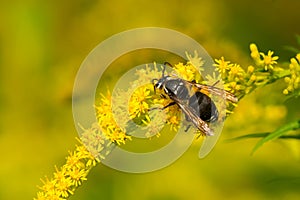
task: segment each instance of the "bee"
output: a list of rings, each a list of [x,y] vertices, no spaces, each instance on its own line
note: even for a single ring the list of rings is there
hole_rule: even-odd
[[[164,90],[165,94],[173,101],[162,108],[162,110],[174,105],[177,105],[183,112],[187,121],[191,121],[194,126],[199,130],[206,136],[212,136],[213,132],[209,126],[208,123],[217,121],[219,117],[219,113],[217,108],[214,102],[207,94],[215,95],[225,99],[234,103],[236,103],[238,100],[234,95],[222,89],[215,87],[218,82],[211,86],[197,83],[194,81],[190,81],[182,79],[178,77],[173,76],[165,75],[166,65],[172,67],[171,63],[165,62],[164,67],[162,71],[162,77],[159,79],[153,79],[152,83],[154,87],[154,92],[156,92],[156,89]],[[189,125],[185,131],[189,129],[191,125]],[[166,98],[163,94],[162,98]]]

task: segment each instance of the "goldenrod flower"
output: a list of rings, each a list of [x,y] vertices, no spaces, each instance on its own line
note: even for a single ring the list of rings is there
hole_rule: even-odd
[[[287,95],[294,91],[299,89],[300,77],[300,53],[298,54],[297,54],[295,58],[291,58],[290,61],[289,67],[290,73],[290,75],[284,79],[287,84],[287,88],[283,90],[283,93]]]
[[[283,78],[288,85],[286,89],[282,92],[285,94],[289,94],[299,88],[300,74],[299,64],[300,60],[300,54],[297,55],[296,58],[292,58],[289,67],[289,71],[277,65],[278,56],[274,56],[274,52],[270,50],[265,55],[263,52],[259,52],[258,47],[253,42],[250,46],[251,56],[254,61],[254,65],[249,65],[246,72],[240,65],[232,63],[229,61],[225,61],[224,57],[215,60],[216,64],[215,65],[217,69],[215,69],[221,73],[224,84],[224,88],[228,91],[233,93],[240,99],[245,95],[251,92],[258,87],[260,87],[273,82],[279,79]]]
[[[251,65],[249,67],[248,65],[247,72],[248,74],[252,74],[254,72],[255,68]]]
[[[252,43],[251,45],[250,43],[250,48],[251,54],[250,54],[254,61],[255,61],[256,65],[260,66],[263,62],[260,57],[260,52],[259,52],[257,47],[256,44]]]
[[[113,99],[109,92],[106,96],[101,93],[101,97],[95,106],[98,122],[92,125],[87,129],[81,127],[83,131],[81,135],[81,144],[76,147],[75,151],[69,153],[66,159],[66,164],[59,168],[55,167],[55,172],[52,179],[47,178],[43,181],[42,191],[37,194],[37,199],[65,199],[74,193],[75,189],[81,185],[83,181],[87,180],[87,176],[90,170],[110,153],[110,149],[115,145],[120,145],[131,139],[131,134],[130,130],[132,123],[139,124],[146,132],[145,137],[159,136],[161,128],[167,123],[171,129],[177,131],[180,125],[181,115],[180,109],[176,106],[171,106],[163,110],[159,110],[173,101],[166,94],[164,98],[161,98],[165,91],[154,91],[151,83],[152,79],[161,79],[161,73],[155,62],[153,69],[148,66],[143,69],[136,71],[137,79],[130,84],[132,87],[125,91],[121,90],[117,90]],[[242,97],[260,85],[266,84],[269,80],[273,80],[276,75],[269,73],[261,73],[261,66],[248,66],[247,72],[238,64],[227,61],[223,57],[215,60],[216,64],[213,64],[218,72],[206,77],[207,81],[204,81],[200,74],[203,63],[202,59],[195,53],[195,57],[187,54],[189,60],[186,64],[180,63],[174,65],[174,69],[178,74],[179,77],[190,81],[194,80],[201,83],[213,84],[221,78],[224,85],[225,90],[232,92],[238,97]],[[291,76],[285,79],[289,84],[288,92],[298,87],[299,79],[299,61],[300,55],[297,55],[296,59],[292,59],[290,64]],[[273,52],[269,51],[268,55],[260,54],[263,58],[263,66],[267,66],[267,70],[272,69],[278,57],[272,57]],[[255,44],[250,44],[251,56],[255,59],[262,59],[257,57],[258,50]],[[231,113],[236,104],[228,103],[227,114]],[[149,110],[154,107],[157,107],[158,111]],[[113,111],[113,104],[119,105]],[[150,84],[141,84],[145,82]]]
[[[151,117],[148,115],[146,115],[145,120],[142,120],[145,127],[142,129],[146,131],[145,135],[148,139],[149,138],[155,135],[157,137],[161,136],[160,135],[160,132],[163,127],[164,127],[165,123],[165,121],[167,121],[165,112],[161,110],[153,110],[151,114],[150,113]]]
[[[114,99],[109,93],[105,95],[102,94],[95,106],[98,121],[92,125],[87,129],[81,127],[83,132],[80,138],[80,143],[66,158],[66,164],[59,168],[55,166],[55,171],[51,180],[47,177],[42,181],[43,185],[39,187],[39,191],[35,200],[62,200],[68,198],[87,178],[88,172],[110,153],[111,148],[115,145],[125,144],[131,137],[130,126],[134,123],[139,124],[146,132],[146,137],[159,136],[161,130],[165,123],[169,125],[171,129],[177,131],[180,125],[181,115],[180,109],[176,106],[171,106],[164,110],[159,110],[173,101],[166,94],[164,98],[161,98],[165,91],[153,91],[152,80],[161,78],[161,72],[155,62],[153,69],[146,65],[145,69],[136,70],[137,79],[129,85],[133,86],[126,91],[118,90]],[[250,44],[251,57],[254,61],[254,65],[248,66],[246,71],[239,64],[226,61],[224,57],[215,60],[215,64],[216,70],[214,74],[204,77],[208,80],[203,80],[201,73],[204,62],[195,51],[194,56],[187,53],[188,63],[178,63],[173,66],[179,77],[190,81],[194,80],[199,83],[214,84],[218,79],[224,85],[224,89],[231,92],[240,99],[245,95],[251,92],[258,87],[263,86],[276,80],[283,78],[287,84],[287,88],[282,92],[286,95],[299,90],[300,76],[300,53],[290,60],[289,70],[285,70],[277,66],[278,56],[273,56],[274,52],[269,50],[267,54],[260,52],[255,44]],[[219,111],[230,115],[236,104],[230,102],[226,102],[227,108]],[[113,103],[119,105],[113,110]],[[150,108],[157,107],[156,111]],[[141,84],[145,82],[150,84]]]
[[[95,166],[94,161],[101,162],[92,155],[90,151],[87,150],[85,146],[81,143],[74,152],[69,152],[69,156],[67,156],[66,160],[66,164],[59,168],[55,167],[55,171],[51,180],[47,177],[42,181],[43,185],[38,188],[42,191],[37,193],[37,198],[33,198],[36,200],[40,200],[47,199],[47,200],[56,199],[60,200],[67,199],[70,195],[74,194],[75,189],[82,184],[83,181],[87,180],[87,176],[91,168]]]
[[[186,53],[187,58],[188,60],[186,65],[192,65],[195,69],[196,70],[199,72],[199,71],[203,71],[204,70],[203,68],[204,62],[202,58],[198,56],[198,52],[196,51],[194,51],[194,55],[192,55],[187,52]]]
[[[83,169],[78,168],[75,168],[71,169],[69,173],[70,175],[71,184],[75,186],[76,187],[80,186],[82,182],[83,181],[87,180],[86,175],[87,177],[87,171]]]
[[[171,129],[174,129],[172,130],[177,131],[179,127],[179,122],[180,120],[178,116],[177,115],[173,115],[175,116],[171,116],[168,120],[167,123],[171,125]]]
[[[188,80],[190,81],[195,80],[195,76],[197,72],[198,73],[193,65],[189,64],[186,65],[182,63],[179,63],[175,65],[174,64],[174,68],[178,74],[179,77],[183,79]]]
[[[263,54],[265,53],[260,53],[261,57],[262,56],[264,64],[264,67],[265,71],[268,71],[268,69],[272,69],[270,70],[274,69],[273,65],[278,63],[277,62],[276,60],[280,59],[279,58],[278,56],[273,56],[274,52],[269,50],[267,55]]]
[[[129,109],[130,117],[132,118],[139,117],[147,113],[149,109],[149,104],[148,99],[150,99],[151,98],[150,93],[151,90],[149,88],[145,87],[140,87],[134,92],[130,99],[129,105]]]
[[[95,106],[98,120],[98,126],[95,126],[96,129],[92,129],[97,132],[91,132],[86,136],[88,137],[92,136],[96,137],[102,134],[104,136],[100,139],[108,138],[110,141],[115,143],[119,145],[120,144],[124,144],[126,139],[130,139],[130,135],[126,135],[125,130],[122,129],[122,127],[118,126],[115,121],[114,116],[112,112],[111,95],[109,95],[106,98],[103,94],[101,100],[100,104]],[[96,141],[93,139],[89,138],[85,140],[89,143],[91,141]],[[98,151],[99,147],[93,146],[92,148],[96,149]],[[82,143],[86,144],[85,142]]]
[[[233,64],[230,68],[228,74],[229,75],[228,79],[231,80],[241,81],[243,79],[245,75],[245,71],[241,68],[239,64]]]
[[[258,67],[262,67],[264,71],[270,71],[274,69],[274,65],[276,65],[279,58],[278,56],[273,56],[274,52],[270,50],[269,50],[267,54],[263,53],[264,52],[259,52],[258,48],[257,47],[253,42],[252,44],[250,44],[251,57],[252,57]]]
[[[215,66],[217,71],[219,71],[222,76],[222,77],[226,76],[227,72],[229,71],[233,64],[230,63],[230,61],[225,61],[223,56],[222,55],[221,59],[215,59],[216,64],[213,65]]]
[[[55,182],[57,181],[53,180],[49,180],[48,177],[45,177],[45,180],[41,179],[41,180],[43,184],[43,186],[41,187],[38,187],[45,192],[54,193],[55,189]]]
[[[64,198],[68,197],[71,193],[71,195],[73,194],[72,187],[71,188],[72,184],[72,183],[69,177],[66,178],[64,178],[59,180],[58,179],[55,185],[56,189],[58,195]]]

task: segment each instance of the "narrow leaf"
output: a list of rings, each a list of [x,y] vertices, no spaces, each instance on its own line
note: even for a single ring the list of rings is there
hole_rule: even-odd
[[[292,91],[294,92],[288,95],[286,100],[284,101],[287,101],[293,98],[298,98],[300,95],[300,89],[294,91]]]
[[[270,135],[270,132],[267,132],[263,133],[256,133],[248,134],[232,138],[225,140],[227,142],[233,142],[239,140],[246,139],[257,138],[266,137],[269,133]]]
[[[300,51],[299,49],[291,46],[284,46],[285,47],[282,47],[288,51],[292,52],[293,53],[299,53]]]
[[[226,142],[233,142],[244,139],[261,138],[265,137],[270,134],[270,132],[267,132],[263,133],[256,133],[244,135],[228,139],[224,140]],[[283,135],[277,138],[280,139],[300,139],[300,134],[296,134],[298,135]]]
[[[259,141],[253,149],[251,154],[252,154],[266,142],[279,137],[283,135],[287,132],[291,130],[295,130],[300,128],[300,120],[297,120],[284,125],[279,128],[273,132],[272,132],[265,137]]]

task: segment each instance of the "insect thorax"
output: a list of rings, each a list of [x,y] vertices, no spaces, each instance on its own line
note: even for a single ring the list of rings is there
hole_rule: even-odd
[[[185,84],[181,79],[168,79],[170,80],[166,80],[165,84],[165,88],[164,88],[166,93],[170,96],[175,96],[179,99],[183,100],[187,100],[189,97],[189,90]]]

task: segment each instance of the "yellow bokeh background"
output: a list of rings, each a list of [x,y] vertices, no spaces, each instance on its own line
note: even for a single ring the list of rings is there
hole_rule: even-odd
[[[287,62],[294,54],[284,49],[285,45],[297,46],[294,34],[300,34],[299,15],[300,2],[295,0],[230,1],[222,0],[161,1],[155,0],[151,1],[117,0],[107,1],[87,0],[61,1],[14,0],[0,2],[0,150],[1,154],[0,175],[0,199],[32,199],[38,190],[36,186],[41,184],[40,179],[46,175],[52,176],[55,165],[62,166],[69,150],[75,149],[77,133],[74,126],[72,115],[72,89],[77,70],[89,52],[99,43],[114,34],[133,28],[152,26],[174,29],[190,36],[199,42],[214,59],[223,56],[227,59],[244,65],[251,62],[248,47],[251,42],[256,42],[263,52],[272,49],[280,58],[279,62]],[[272,131],[289,120],[299,119],[299,99],[286,101],[281,91],[285,87],[283,81],[258,90],[243,99],[233,115],[226,120],[225,127],[219,142],[211,154],[203,160],[199,160],[197,156],[200,145],[199,140],[176,162],[170,166],[155,172],[144,174],[129,174],[116,171],[105,166],[100,165],[93,169],[88,177],[88,181],[83,184],[70,199],[136,199],[159,200],[212,199],[298,199],[300,194],[300,165],[299,161],[300,145],[298,141],[279,140],[267,143],[251,157],[250,153],[257,140],[253,139],[227,143],[223,140],[249,133]]]

